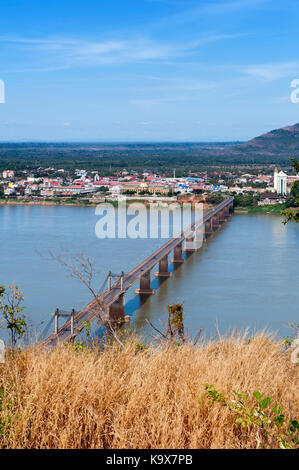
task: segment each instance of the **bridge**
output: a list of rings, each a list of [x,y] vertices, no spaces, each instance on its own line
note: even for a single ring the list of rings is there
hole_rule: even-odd
[[[97,318],[101,315],[103,319],[112,323],[119,321],[125,321],[125,294],[127,290],[139,281],[140,285],[134,292],[138,295],[151,295],[155,293],[151,286],[151,272],[156,265],[158,265],[158,271],[154,273],[156,277],[171,277],[172,273],[169,270],[169,256],[172,251],[173,255],[171,262],[175,264],[184,262],[183,251],[190,252],[196,251],[200,248],[202,240],[206,241],[209,236],[228,218],[233,211],[233,197],[229,196],[217,206],[203,215],[201,219],[194,222],[175,237],[166,242],[163,246],[156,251],[127,274],[122,273],[116,282],[112,285],[113,276],[109,272],[108,281],[108,288],[104,293],[99,295],[87,305],[84,309],[77,313],[73,313],[68,319],[62,327],[58,328],[58,322],[59,314],[56,316],[55,329],[54,333],[45,340],[43,344],[50,347],[54,347],[59,341],[70,341],[77,335],[82,327],[83,322],[90,322]]]

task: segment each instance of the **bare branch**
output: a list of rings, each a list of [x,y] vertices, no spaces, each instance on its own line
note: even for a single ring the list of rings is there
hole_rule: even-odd
[[[150,322],[150,320],[146,319],[146,322],[156,331],[164,338],[167,339],[167,336],[163,333]]]
[[[93,287],[93,282],[96,271],[95,270],[95,263],[88,257],[86,257],[82,254],[78,254],[72,255],[72,258],[69,262],[66,257],[64,258],[58,255],[50,249],[49,253],[52,259],[56,261],[68,270],[70,277],[77,279],[84,285],[86,286],[96,301],[99,307],[99,319],[103,326],[105,326],[115,339],[122,348],[124,348],[124,344],[120,340],[110,319],[109,318],[104,320],[102,316],[102,312],[104,311],[104,305],[102,301],[102,296],[96,293]]]

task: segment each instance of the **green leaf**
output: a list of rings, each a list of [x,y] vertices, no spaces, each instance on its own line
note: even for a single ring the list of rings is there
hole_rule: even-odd
[[[276,404],[273,408],[273,410],[272,410],[275,415],[277,415],[282,414],[283,410],[283,408],[282,407],[278,407]]]
[[[260,392],[254,392],[253,395],[257,400],[261,400],[261,396]]]
[[[289,428],[291,432],[295,432],[299,430],[299,422],[298,424],[297,420],[290,420],[289,423]]]
[[[269,404],[271,400],[271,398],[269,397],[267,397],[263,399],[260,405],[261,406],[261,410],[262,409],[268,408],[267,407]]]
[[[280,427],[284,424],[284,420],[285,416],[282,414],[281,414],[275,418],[274,421],[277,426]]]

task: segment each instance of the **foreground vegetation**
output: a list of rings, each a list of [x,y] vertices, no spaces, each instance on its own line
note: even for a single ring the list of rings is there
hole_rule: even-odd
[[[116,343],[101,350],[64,345],[51,351],[46,351],[33,347],[20,351],[6,352],[6,364],[0,364],[0,448],[130,448],[177,448],[181,449],[198,448],[252,448],[297,447],[298,431],[295,419],[299,409],[299,366],[290,360],[290,350],[284,350],[281,344],[262,334],[252,338],[235,334],[229,337],[197,343],[187,342],[180,345],[174,342],[145,347],[131,338],[122,349]],[[245,401],[242,394],[231,399],[232,389],[237,394],[245,393],[249,397]],[[255,417],[256,409],[262,413],[262,423]],[[284,415],[282,425],[278,427],[276,417]],[[235,405],[246,401],[245,407]],[[256,401],[264,402],[263,409]],[[254,419],[247,419],[251,413]],[[242,408],[241,416],[237,409]],[[276,404],[276,413],[272,413]]]

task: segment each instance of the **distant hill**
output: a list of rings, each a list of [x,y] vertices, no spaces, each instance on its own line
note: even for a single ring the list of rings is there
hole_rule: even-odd
[[[232,149],[233,153],[241,154],[244,156],[247,154],[253,157],[267,157],[267,160],[273,158],[274,160],[279,159],[288,159],[291,157],[299,157],[299,122],[297,124],[272,131],[255,138],[245,143],[241,143]]]
[[[7,169],[21,170],[25,168],[29,169],[43,167],[65,168],[71,170],[78,168],[100,171],[102,175],[110,175],[112,170],[130,169],[153,169],[159,173],[172,172],[175,167],[178,175],[205,167],[222,164],[227,165],[246,164],[265,164],[290,165],[290,158],[294,157],[299,159],[299,123],[294,125],[271,131],[247,142],[233,142],[147,143],[53,143],[12,143],[6,142],[0,143],[0,171]]]

